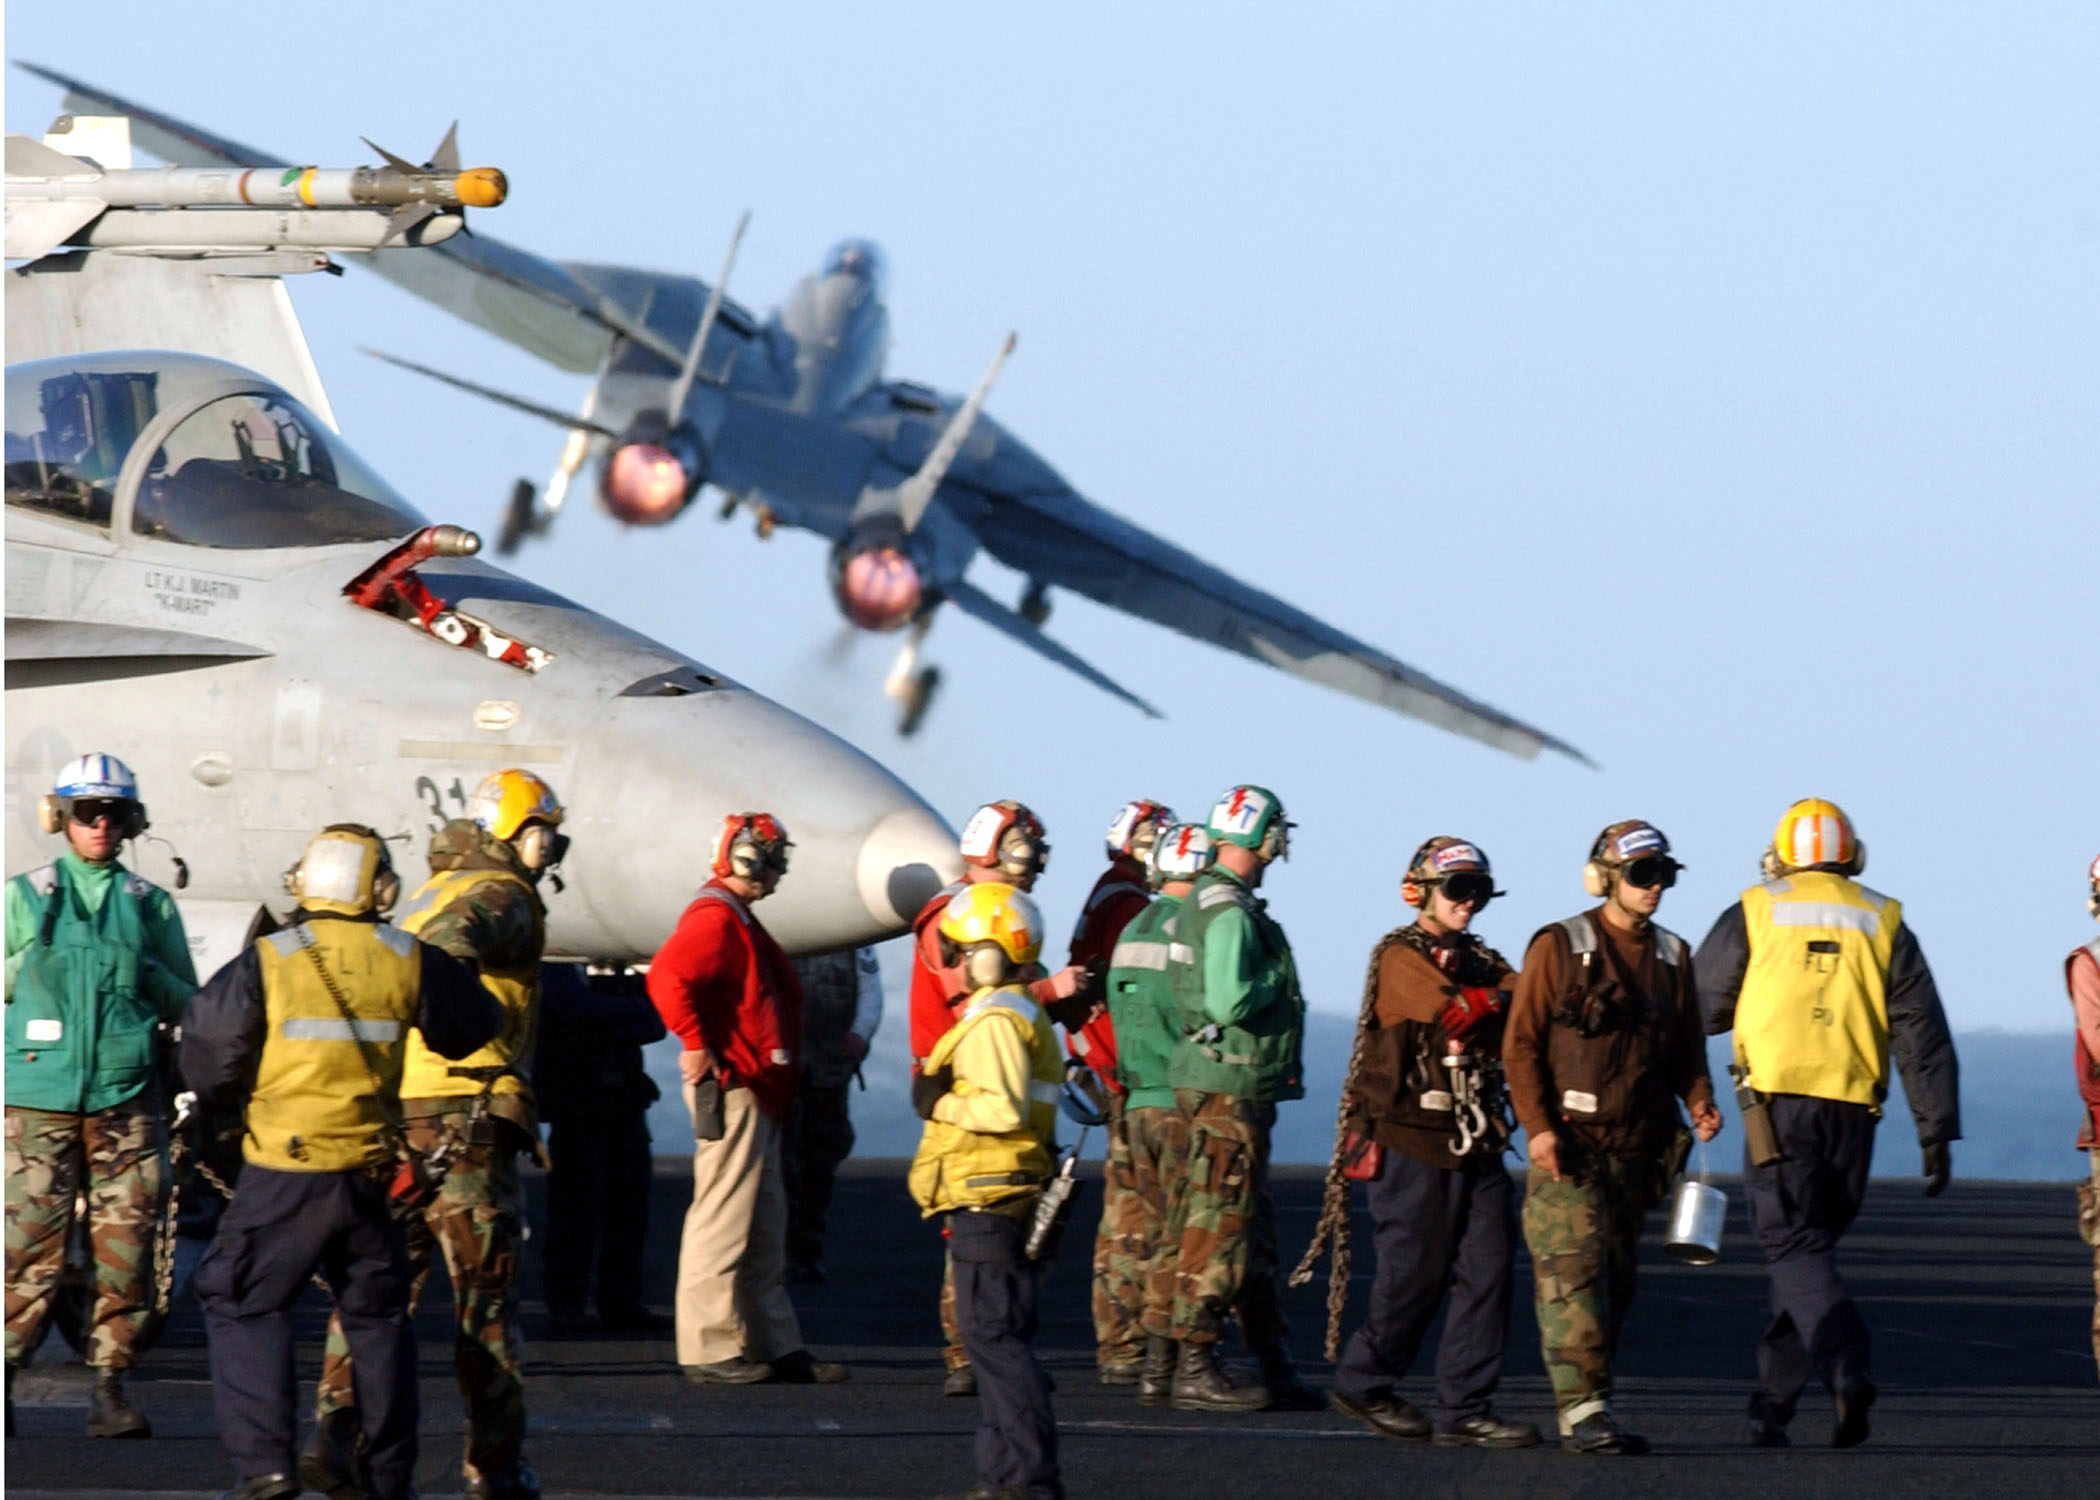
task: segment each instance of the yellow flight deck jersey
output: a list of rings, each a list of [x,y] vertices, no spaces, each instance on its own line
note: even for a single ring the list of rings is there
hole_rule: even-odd
[[[1741,898],[1749,956],[1734,1016],[1734,1053],[1754,1089],[1865,1104],[1878,1110],[1887,1090],[1889,1047],[1887,981],[1901,915],[1899,903],[1840,874],[1809,869],[1745,891]]]
[[[244,1157],[248,1162],[278,1171],[343,1171],[374,1165],[391,1158],[392,1149],[372,1075],[391,1090],[401,1079],[405,1040],[416,1017],[420,994],[421,959],[411,936],[385,923],[328,920],[301,923],[256,940],[267,1028],[245,1117]],[[347,1018],[315,965],[318,957],[351,1013]]]
[[[502,1018],[496,1038],[464,1059],[449,1061],[432,1051],[418,1032],[410,1034],[401,1090],[402,1098],[416,1100],[478,1095],[484,1084],[458,1070],[530,1066],[539,987],[539,964],[536,952],[532,963],[509,966],[477,960],[483,986],[500,1004]],[[423,884],[404,907],[398,923],[408,934],[419,934],[441,911],[479,885],[507,882],[520,888],[537,904],[537,895],[530,882],[508,871],[480,867],[439,871]],[[519,1077],[507,1074],[495,1080],[491,1092],[497,1096],[518,1094],[525,1086]]]
[[[1063,1061],[1050,1020],[1024,988],[1010,986],[981,990],[972,997],[957,1024],[940,1038],[922,1068],[930,1073],[952,1065],[956,1079],[951,1092],[937,1101],[910,1169],[908,1187],[926,1216],[972,1208],[1019,1214],[1028,1211],[1050,1172]]]

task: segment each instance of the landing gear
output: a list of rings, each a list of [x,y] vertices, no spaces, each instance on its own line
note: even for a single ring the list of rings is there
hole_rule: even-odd
[[[900,736],[909,738],[917,731],[942,680],[939,667],[930,665],[913,675],[901,700],[902,705],[898,727]]]
[[[1048,593],[1048,584],[1031,579],[1018,605],[1018,613],[1031,624],[1039,628],[1045,624],[1051,613],[1051,603]]]
[[[526,538],[539,533],[541,526],[535,507],[536,488],[531,481],[521,478],[516,482],[499,529],[496,547],[499,556],[512,556]]]
[[[931,624],[932,615],[930,610],[912,620],[907,639],[884,684],[885,694],[900,705],[898,728],[899,736],[910,737],[919,728],[941,681],[939,667],[929,665],[922,668],[918,665],[920,647]]]

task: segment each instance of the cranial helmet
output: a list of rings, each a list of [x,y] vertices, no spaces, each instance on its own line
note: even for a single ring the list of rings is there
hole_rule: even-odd
[[[1178,823],[1167,828],[1153,848],[1148,864],[1148,873],[1155,888],[1171,881],[1192,881],[1211,864],[1214,854],[1214,844],[1206,828],[1202,824]]]
[[[1047,864],[1050,850],[1043,824],[1028,807],[1010,798],[980,806],[965,824],[958,844],[964,863],[980,868],[1000,870],[1017,881],[1031,881]]]
[[[352,822],[329,825],[309,842],[299,862],[285,872],[285,887],[303,910],[355,917],[391,910],[401,889],[385,841],[370,827]]]
[[[1646,821],[1634,819],[1608,825],[1594,840],[1582,877],[1585,891],[1593,897],[1602,898],[1609,895],[1621,869],[1639,859],[1654,858],[1666,861],[1672,870],[1684,868],[1671,854],[1669,842],[1661,830]]]
[[[1038,907],[1027,894],[1001,882],[968,883],[949,901],[938,924],[943,941],[954,949],[973,990],[1004,983],[1040,956],[1043,940],[1043,921]]]
[[[724,821],[716,842],[711,867],[716,877],[760,880],[766,871],[786,872],[792,844],[782,823],[770,814],[759,812],[729,815]]]
[[[66,763],[54,780],[52,791],[38,800],[38,824],[45,833],[61,832],[76,800],[109,800],[128,804],[129,810],[116,829],[119,839],[135,838],[148,827],[144,806],[139,800],[135,778],[127,765],[116,757],[100,752],[89,752]]]
[[[1165,827],[1173,821],[1173,812],[1164,804],[1146,799],[1138,799],[1125,804],[1106,830],[1106,847],[1110,858],[1129,857],[1144,861]]]
[[[1230,788],[1219,797],[1210,814],[1207,829],[1214,843],[1235,845],[1256,852],[1263,860],[1288,859],[1288,830],[1294,826],[1285,816],[1282,805],[1273,792],[1259,786],[1242,785]]]
[[[1435,887],[1456,874],[1473,873],[1488,878],[1488,893],[1476,904],[1483,907],[1492,896],[1505,893],[1492,891],[1492,871],[1488,856],[1475,844],[1452,836],[1437,836],[1426,841],[1415,851],[1402,878],[1401,892],[1404,903],[1419,908],[1426,906]]]
[[[468,816],[489,835],[512,844],[526,868],[537,873],[559,864],[567,851],[569,839],[557,830],[566,812],[552,788],[540,777],[519,768],[509,768],[489,774],[476,788],[468,803]]]
[[[1781,816],[1761,865],[1768,880],[1799,870],[1820,868],[1855,877],[1865,870],[1866,850],[1847,814],[1835,804],[1822,798],[1796,800]]]

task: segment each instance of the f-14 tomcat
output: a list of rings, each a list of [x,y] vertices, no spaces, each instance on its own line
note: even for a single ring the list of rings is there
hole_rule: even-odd
[[[882,254],[871,242],[846,240],[765,319],[723,295],[736,244],[715,283],[632,267],[558,262],[479,233],[412,255],[388,249],[357,258],[394,282],[566,371],[596,373],[578,414],[410,364],[410,368],[556,424],[571,434],[544,496],[519,481],[499,549],[544,529],[587,456],[599,455],[599,501],[626,525],[662,525],[683,513],[706,483],[758,514],[762,535],[776,524],[805,528],[831,541],[830,585],[837,607],[854,629],[906,636],[886,685],[908,734],[923,716],[939,674],[919,664],[919,648],[940,604],[946,602],[1149,714],[1153,707],[1043,631],[1054,587],[1529,759],[1545,747],[1585,760],[1572,746],[1389,656],[1089,501],[1031,448],[980,411],[1010,338],[972,395],[962,400],[884,374],[888,337]],[[67,105],[129,116],[145,148],[173,164],[246,166],[268,155],[42,67],[21,66],[67,90]],[[964,575],[981,551],[1026,579],[1017,604],[1000,601]]]
[[[541,773],[565,799],[573,841],[561,890],[548,886],[550,949],[608,962],[646,960],[705,875],[718,822],[728,812],[764,808],[782,816],[794,841],[792,871],[764,912],[769,927],[795,950],[833,948],[891,936],[958,867],[953,834],[908,788],[867,756],[697,661],[476,558],[473,534],[431,521],[369,469],[333,429],[282,289],[267,273],[312,263],[319,230],[286,231],[287,215],[190,208],[166,232],[223,241],[214,253],[186,241],[175,256],[153,256],[153,210],[112,209],[59,235],[75,247],[112,238],[127,254],[61,248],[8,275],[8,351],[46,355],[7,366],[5,391],[7,873],[47,861],[57,842],[39,832],[34,811],[56,768],[86,749],[114,752],[136,770],[152,825],[137,853],[143,873],[171,884],[176,853],[190,872],[181,900],[197,947],[224,956],[262,903],[284,904],[280,874],[323,824],[355,819],[409,840],[397,858],[414,872],[427,834],[458,813],[487,771],[513,764]],[[100,168],[11,137],[8,163],[94,195]],[[389,235],[387,211],[331,232],[350,245]],[[180,349],[85,348],[113,327]],[[279,378],[209,355],[244,349]]]

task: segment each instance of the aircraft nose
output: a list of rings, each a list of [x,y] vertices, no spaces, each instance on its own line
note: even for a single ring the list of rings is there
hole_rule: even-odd
[[[900,934],[927,899],[961,872],[955,835],[905,783],[864,753],[775,703],[739,688],[725,687],[686,696],[618,698],[609,705],[578,760],[575,787],[562,787],[575,843],[564,868],[573,872],[574,896],[549,902],[549,942],[563,951],[645,960],[662,944],[697,888],[706,881],[722,818],[736,812],[770,811],[786,825],[792,844],[789,871],[757,913],[768,930],[792,953],[871,943]]]

